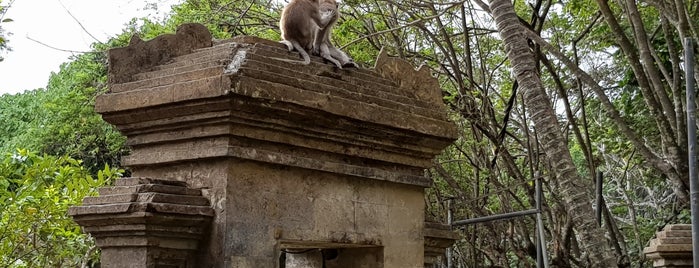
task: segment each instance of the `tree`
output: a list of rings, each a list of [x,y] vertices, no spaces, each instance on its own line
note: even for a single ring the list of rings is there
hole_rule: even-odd
[[[14,153],[3,155],[0,164],[0,201],[4,206],[0,213],[0,267],[77,267],[82,263],[95,260],[96,256],[93,241],[83,233],[67,214],[68,207],[79,204],[85,196],[95,195],[98,187],[109,184],[120,175],[121,171],[105,166],[93,177],[88,170],[81,166],[81,162],[68,157],[41,156],[25,150],[18,150]]]
[[[46,154],[60,156],[66,155],[82,161],[85,166],[96,172],[106,165],[119,166],[121,156],[126,153],[125,138],[112,126],[102,120],[100,115],[93,110],[95,97],[106,91],[106,60],[102,52],[97,51],[77,56],[72,62],[61,65],[59,72],[51,75],[47,88],[30,91],[14,95],[5,95],[0,98],[0,135],[0,152],[9,154],[18,148],[24,148]]]
[[[10,7],[11,7],[14,0],[10,0],[8,4],[6,5],[2,5],[2,1],[0,1],[0,53],[2,53],[7,50],[9,49],[7,45],[8,40],[7,37],[8,35],[2,27],[2,23],[12,22],[12,19],[8,18],[5,18],[5,16]],[[0,62],[3,61],[3,57],[1,55],[0,58]]]
[[[520,23],[510,0],[496,0],[491,2],[490,8],[484,5],[484,9],[489,8],[501,35],[516,79],[524,90],[524,100],[532,116],[535,126],[541,137],[542,146],[560,182],[564,197],[573,220],[582,237],[583,249],[590,254],[590,261],[593,267],[609,267],[616,266],[616,260],[604,236],[603,230],[597,226],[594,220],[594,214],[590,206],[591,202],[586,189],[590,189],[590,181],[582,179],[577,172],[567,145],[559,126],[553,107],[540,79],[533,56],[526,41],[525,29]]]

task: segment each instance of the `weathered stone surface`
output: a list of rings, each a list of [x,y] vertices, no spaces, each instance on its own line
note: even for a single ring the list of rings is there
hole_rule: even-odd
[[[273,59],[280,57],[290,57],[283,45],[254,37],[239,37],[171,59],[168,63],[152,67],[152,71],[133,75],[134,81],[111,84],[112,92],[98,98],[96,108],[106,120],[114,124],[128,136],[133,152],[124,162],[131,166],[171,163],[209,157],[240,157],[258,161],[264,159],[287,159],[305,155],[317,162],[300,160],[295,163],[280,163],[330,172],[338,172],[361,177],[403,177],[390,180],[426,186],[430,180],[408,179],[407,174],[421,177],[421,169],[430,166],[432,157],[456,137],[455,127],[446,118],[443,103],[420,99],[413,94],[414,87],[428,85],[432,82],[419,83],[397,82],[382,78],[384,74],[366,70],[337,70],[317,59],[309,66],[296,65]],[[384,58],[378,68],[389,74],[389,69],[400,69],[401,76],[422,77],[418,71],[404,69],[407,65],[394,59]],[[227,150],[219,143],[212,143],[215,137],[227,137],[218,141],[238,146]],[[372,168],[387,169],[398,171],[395,175],[378,174]],[[246,148],[255,143],[264,143],[269,149],[260,148],[252,152]],[[287,154],[288,149],[297,150],[295,154]],[[402,75],[413,71],[416,75]]]
[[[435,104],[442,104],[442,99],[441,91],[437,79],[432,76],[430,69],[423,65],[416,69],[409,63],[402,59],[389,57],[383,48],[379,54],[374,67],[381,76],[391,81],[397,81],[399,84],[399,88],[403,89],[411,94],[415,98]]]
[[[405,62],[382,55],[374,69],[337,69],[314,56],[310,65],[295,65],[277,59],[299,57],[277,42],[245,36],[215,42],[196,25],[187,25],[175,34],[144,42],[135,38],[130,46],[110,52],[110,60],[117,61],[110,73],[110,92],[97,98],[95,110],[127,136],[132,154],[122,160],[136,178],[121,179],[115,186],[100,189],[100,197],[85,198],[85,205],[70,210],[87,231],[109,239],[98,238],[100,246],[115,249],[104,253],[103,260],[116,261],[116,254],[134,254],[146,259],[153,255],[174,253],[156,245],[184,251],[196,248],[197,235],[206,235],[197,258],[186,252],[187,265],[194,263],[200,267],[278,267],[282,249],[336,249],[339,256],[326,262],[327,267],[422,267],[426,249],[431,252],[447,247],[450,231],[424,227],[424,188],[432,185],[423,170],[432,165],[432,159],[457,137],[456,126],[448,121],[437,82],[425,68],[417,70]],[[205,234],[202,226],[212,214],[209,233]],[[127,245],[147,250],[135,252],[118,245]]]
[[[108,54],[109,60],[109,83],[112,84],[122,83],[131,81],[133,75],[170,60],[174,57],[190,53],[195,49],[209,47],[213,44],[210,32],[202,24],[184,24],[179,27],[174,35],[169,34],[160,36],[152,40],[146,41],[141,40],[138,36],[133,36],[128,47],[111,49]]]
[[[424,243],[425,267],[434,263],[441,257],[445,255],[446,249],[452,246],[459,236],[455,231],[453,231],[450,225],[433,222],[425,222],[424,233],[425,240]]]
[[[693,267],[691,228],[691,224],[676,224],[665,226],[662,231],[656,233],[656,238],[652,239],[648,247],[644,248],[643,252],[647,258],[653,261],[653,267]]]
[[[115,187],[106,187],[107,191],[100,189],[101,196],[85,198],[82,206],[71,207],[68,212],[83,229],[96,239],[96,244],[102,251],[101,259],[102,267],[176,267],[189,268],[197,267],[195,261],[199,242],[204,238],[214,212],[206,198],[201,195],[200,190],[189,189],[184,182],[145,178],[124,178],[117,181]]]

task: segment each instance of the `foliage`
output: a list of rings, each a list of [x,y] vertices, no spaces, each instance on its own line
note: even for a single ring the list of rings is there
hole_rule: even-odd
[[[7,12],[11,6],[14,1],[15,0],[9,0],[9,4],[3,5],[2,0],[0,0],[0,61],[1,63],[3,61],[3,57],[1,55],[4,51],[8,50],[9,48],[7,45],[8,41],[7,37],[9,34],[3,29],[2,24],[10,22],[14,21],[13,20],[9,18],[5,18],[5,16]]]
[[[105,166],[93,176],[89,170],[83,167],[80,161],[67,157],[43,156],[24,150],[18,150],[11,154],[5,154],[0,163],[0,201],[4,206],[0,213],[0,267],[78,267],[81,263],[95,259],[95,255],[84,256],[94,246],[92,240],[80,231],[80,229],[67,214],[67,209],[71,206],[79,204],[85,196],[95,195],[98,187],[111,183],[123,171]]]
[[[176,26],[186,22],[195,22],[204,24],[211,31],[213,36],[220,39],[227,38],[238,35],[251,35],[271,39],[279,39],[278,24],[279,15],[282,7],[280,3],[276,1],[259,0],[247,1],[225,0],[188,0],[181,4],[173,7],[173,14],[165,23],[166,26],[174,29]]]
[[[71,62],[61,65],[59,72],[51,75],[47,88],[30,91],[14,95],[5,95],[0,98],[0,148],[1,152],[11,152],[18,148],[24,148],[46,154],[59,156],[66,155],[82,161],[86,167],[95,172],[105,165],[119,166],[120,157],[127,151],[124,146],[125,138],[110,125],[103,121],[99,115],[94,112],[94,101],[97,96],[106,90],[106,62],[103,52],[94,52],[78,56]]]

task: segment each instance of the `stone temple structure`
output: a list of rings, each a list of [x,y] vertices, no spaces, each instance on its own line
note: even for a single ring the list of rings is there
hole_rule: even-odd
[[[184,24],[175,33],[144,42],[135,36],[128,47],[114,49],[109,52],[109,92],[96,99],[96,111],[128,137],[131,154],[122,160],[134,177],[117,180],[116,185],[100,189],[99,196],[86,198],[83,205],[71,208],[69,212],[83,229],[94,237],[101,250],[101,267],[114,267],[372,267],[400,268],[421,267],[432,261],[456,238],[447,226],[424,222],[424,189],[433,183],[423,175],[437,154],[457,138],[456,128],[447,118],[438,83],[425,68],[416,70],[404,61],[380,55],[373,69],[337,69],[317,58],[308,66],[282,62],[278,58],[298,59],[297,53],[290,53],[278,42],[243,36],[225,40],[214,40],[202,24]]]
[[[649,245],[644,248],[643,252],[647,259],[653,262],[653,267],[671,268],[689,268],[693,267],[692,229],[690,224],[674,224],[667,225],[660,231],[656,232],[655,238],[651,239]]]

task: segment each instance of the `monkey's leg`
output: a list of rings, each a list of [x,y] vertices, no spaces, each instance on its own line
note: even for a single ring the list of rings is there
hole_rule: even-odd
[[[327,43],[323,42],[320,46],[320,55],[322,58],[327,60],[334,64],[334,65],[340,69],[342,69],[342,65],[339,61],[334,58],[333,57],[330,51],[329,46]]]
[[[306,51],[297,41],[291,40],[282,40],[281,43],[287,44],[291,44],[293,49],[296,49],[299,53],[303,59],[303,61],[293,60],[282,58],[278,58],[274,57],[273,59],[290,63],[296,64],[309,65],[311,61],[310,57]]]
[[[352,58],[351,58],[345,53],[341,50],[331,45],[328,47],[330,55],[334,58],[338,60],[343,67],[348,67],[359,68],[359,66],[354,62]]]

